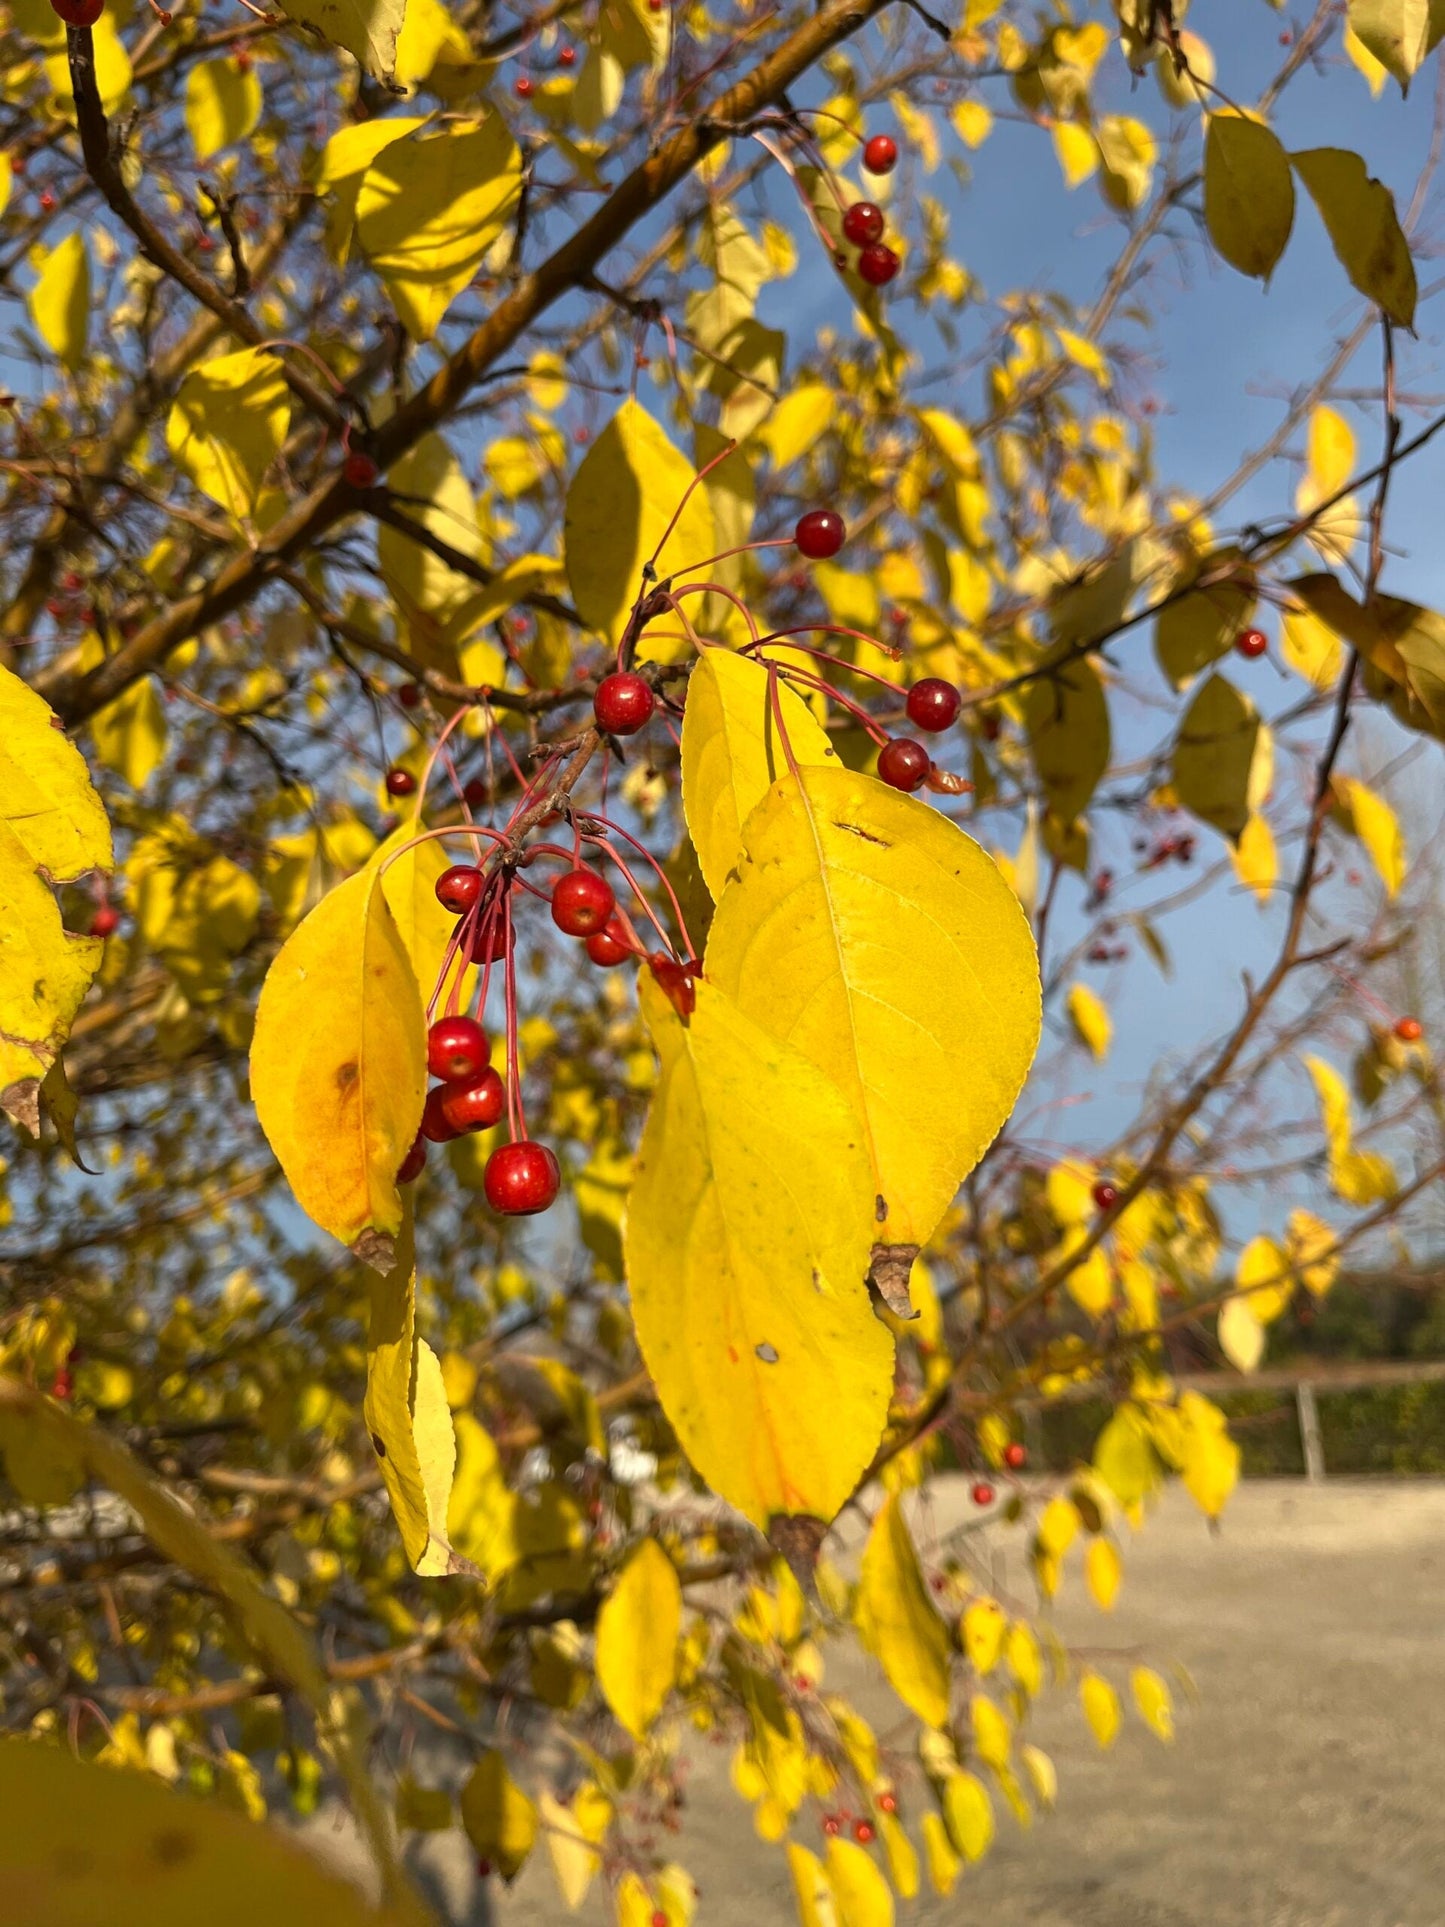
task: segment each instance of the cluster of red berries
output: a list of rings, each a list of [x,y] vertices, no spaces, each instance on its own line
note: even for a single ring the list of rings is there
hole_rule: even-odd
[[[615,895],[607,881],[598,872],[578,865],[559,879],[552,891],[551,912],[553,923],[563,934],[583,940],[590,962],[606,969],[621,964],[635,948],[617,911]]]
[[[833,1838],[840,1835],[846,1822],[846,1815],[832,1812],[823,1815],[820,1828],[826,1837]],[[852,1825],[853,1836],[858,1843],[866,1846],[874,1840],[876,1831],[872,1823],[865,1818],[859,1818]],[[884,1811],[893,1811],[891,1807]]]
[[[1196,848],[1196,839],[1192,831],[1166,837],[1149,849],[1142,868],[1153,869],[1173,860],[1187,866],[1192,861]]]
[[[1004,1464],[1010,1471],[1019,1472],[1027,1465],[1027,1448],[1019,1441],[1011,1441],[1004,1449],[1003,1456]],[[996,1489],[990,1481],[981,1479],[974,1483],[971,1489],[971,1497],[974,1504],[980,1507],[991,1505],[997,1496]]]
[[[846,240],[860,250],[856,264],[859,277],[873,287],[884,287],[897,276],[901,263],[897,252],[884,241],[885,218],[881,209],[871,201],[864,200],[851,204],[843,213],[842,231]],[[875,135],[864,144],[863,164],[866,171],[880,177],[891,173],[899,157],[896,143],[888,135]],[[840,257],[840,265],[846,265],[846,257]]]

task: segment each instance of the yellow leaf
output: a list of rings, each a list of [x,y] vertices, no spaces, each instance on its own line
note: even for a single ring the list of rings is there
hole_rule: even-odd
[[[1120,1704],[1114,1688],[1106,1679],[1091,1670],[1086,1670],[1081,1679],[1080,1692],[1081,1702],[1087,1722],[1100,1749],[1107,1750],[1117,1736],[1121,1719]]]
[[[405,12],[405,0],[286,0],[283,10],[289,18],[352,55],[367,73],[386,84],[394,80],[396,47]]]
[[[382,280],[406,332],[416,341],[430,341],[452,301],[471,280],[493,243],[505,229],[520,191],[520,154],[499,114],[491,114],[479,125],[449,123],[443,131],[419,132],[388,144],[368,166],[356,199],[355,234],[358,244]]]
[[[1172,781],[1182,807],[1237,842],[1252,815],[1268,794],[1273,772],[1272,737],[1250,699],[1217,673],[1202,685],[1182,718],[1173,752]]]
[[[198,489],[236,518],[253,511],[267,470],[281,449],[291,419],[289,396],[279,359],[269,351],[254,348],[211,359],[192,370],[181,384],[167,424],[167,449]]]
[[[1111,760],[1111,732],[1108,708],[1099,674],[1091,661],[1065,662],[1030,686],[1025,695],[1024,706],[1031,755],[1052,812],[1065,824],[1083,813]],[[1067,646],[1061,641],[1055,653],[1065,653]]]
[[[933,1606],[898,1499],[889,1495],[872,1523],[860,1566],[860,1610],[868,1626],[871,1646],[897,1696],[929,1727],[944,1727],[948,1722],[950,1697],[950,1643],[946,1626]]]
[[[165,713],[153,679],[146,677],[134,684],[126,693],[97,713],[91,720],[90,727],[99,760],[118,774],[133,788],[141,791],[164,758],[168,739],[168,726]]]
[[[454,859],[437,838],[404,847],[416,837],[416,825],[404,822],[373,854],[367,862],[381,873],[382,890],[423,997],[431,995],[456,927],[456,918],[437,901],[435,882]],[[464,1009],[470,1000],[465,985],[459,1002]],[[469,967],[465,975],[473,981],[477,972]],[[455,962],[447,980],[455,979]]]
[[[811,1851],[789,1839],[786,1848],[789,1870],[792,1880],[800,1927],[841,1927],[831,1887],[822,1862]]]
[[[859,1286],[869,1262],[872,1186],[850,1111],[828,1082],[804,1060],[766,1036],[706,978],[696,985],[696,1010],[685,1026],[646,972],[640,998],[662,1062],[623,1235],[638,1340],[665,1410],[693,1464],[717,1491],[764,1529],[772,1516],[805,1513],[829,1521],[848,1496],[876,1449],[892,1385],[892,1342]]]
[[[682,1607],[681,1589],[675,1566],[655,1540],[648,1537],[631,1554],[598,1616],[595,1666],[599,1687],[615,1716],[634,1738],[641,1741],[659,1714],[676,1682]]]
[[[971,1721],[976,1755],[987,1765],[1000,1772],[1007,1766],[1011,1752],[1012,1734],[1008,1721],[996,1704],[986,1696],[974,1695],[971,1704]]]
[[[1079,123],[1058,121],[1052,128],[1053,145],[1068,189],[1073,189],[1092,176],[1098,168],[1100,157],[1098,144],[1089,128]]]
[[[929,1811],[924,1814],[921,1824],[925,1855],[931,1884],[935,1892],[944,1897],[950,1894],[961,1870],[962,1862],[951,1841],[941,1816],[937,1812]]]
[[[1290,1258],[1307,1290],[1317,1297],[1326,1296],[1338,1272],[1337,1237],[1329,1225],[1308,1210],[1296,1209],[1289,1216],[1286,1234]]]
[[[1248,1374],[1256,1370],[1263,1356],[1266,1341],[1263,1327],[1246,1298],[1232,1297],[1221,1307],[1217,1321],[1217,1339],[1226,1359],[1242,1373]]]
[[[987,1789],[973,1773],[955,1770],[947,1776],[940,1791],[940,1800],[949,1836],[955,1848],[967,1861],[977,1861],[986,1853],[994,1838],[995,1821]]]
[[[1020,1748],[1020,1758],[1041,1806],[1052,1809],[1057,1797],[1057,1774],[1051,1758],[1035,1745],[1027,1744]]]
[[[907,1833],[894,1814],[881,1811],[877,1817],[878,1834],[888,1863],[889,1878],[900,1897],[906,1900],[916,1897],[919,1890],[919,1866],[917,1854]]]
[[[395,1818],[398,1829],[420,1832],[438,1832],[450,1830],[453,1822],[451,1794],[446,1788],[423,1787],[408,1772],[397,1781],[395,1803]]]
[[[1106,200],[1123,211],[1137,208],[1148,196],[1157,149],[1153,135],[1143,122],[1129,116],[1105,116],[1097,124],[1095,136],[1103,169],[1102,184]]]
[[[520,1561],[524,1553],[518,1539],[518,1500],[505,1478],[495,1441],[469,1412],[458,1412],[453,1421],[457,1445],[457,1466],[447,1511],[447,1534],[453,1546],[495,1583]]]
[[[1295,672],[1311,682],[1315,688],[1328,691],[1337,685],[1344,661],[1344,647],[1340,636],[1322,617],[1303,607],[1288,607],[1284,612],[1281,630],[1281,651],[1286,662]]]
[[[362,1414],[380,1466],[408,1560],[423,1577],[450,1571],[451,1551],[447,1539],[448,1508],[456,1459],[456,1441],[438,1359],[414,1328],[415,1256],[409,1216],[397,1242],[394,1266],[385,1276],[370,1276],[370,1318],[367,1343],[367,1381]]]
[[[555,1875],[565,1906],[573,1913],[579,1908],[602,1863],[598,1849],[607,1832],[612,1816],[611,1804],[594,1782],[584,1782],[566,1804],[544,1789],[538,1800],[539,1817]]]
[[[971,1602],[963,1614],[961,1632],[966,1657],[976,1673],[982,1677],[992,1672],[1002,1651],[1007,1621],[1002,1609],[996,1600],[985,1598]]]
[[[1095,1468],[1124,1506],[1137,1505],[1159,1482],[1160,1473],[1145,1423],[1135,1407],[1126,1405],[1118,1410],[1104,1428],[1095,1444],[1093,1459]]]
[[[1262,1327],[1272,1323],[1285,1311],[1292,1297],[1294,1286],[1289,1273],[1289,1261],[1286,1253],[1273,1239],[1258,1235],[1243,1248],[1236,1269],[1236,1287],[1243,1294],[1252,1316]]]
[[[321,1226],[380,1268],[390,1266],[392,1237],[401,1226],[403,1211],[395,1177],[420,1127],[426,1078],[424,1013],[415,975],[374,869],[348,879],[322,900],[286,942],[267,973],[258,1004],[250,1064],[252,1097],[264,1132],[303,1209]]]
[[[318,159],[311,177],[316,192],[330,195],[325,232],[326,245],[331,258],[339,267],[347,261],[355,219],[356,203],[366,171],[385,147],[425,125],[425,117],[378,117],[343,127],[329,138]]]
[[[1199,568],[1202,575],[1220,574],[1221,578],[1178,598],[1160,611],[1156,627],[1155,650],[1160,666],[1176,689],[1183,689],[1200,672],[1232,649],[1241,629],[1247,625],[1256,601],[1253,579],[1244,575],[1226,579],[1224,572],[1234,565],[1236,552],[1227,549],[1205,559]]]
[[[1314,1084],[1321,1108],[1322,1124],[1331,1161],[1336,1163],[1350,1148],[1352,1129],[1348,1091],[1340,1074],[1324,1060],[1314,1056],[1306,1056],[1303,1060]]]
[[[1268,281],[1291,235],[1295,206],[1295,192],[1288,157],[1277,137],[1262,121],[1236,112],[1218,112],[1209,116],[1205,145],[1204,212],[1209,236],[1218,253],[1239,272]]]
[[[782,397],[757,434],[777,469],[784,469],[813,447],[836,421],[838,399],[833,390],[822,382],[801,383]]]
[[[468,631],[467,612],[479,595],[476,582],[405,534],[384,525],[378,530],[377,549],[382,576],[414,643],[424,657],[434,652],[438,633],[460,636]],[[389,482],[397,493],[407,499],[409,517],[461,555],[482,566],[487,561],[487,545],[478,526],[476,503],[456,456],[441,435],[427,434],[390,469]],[[443,654],[437,660],[447,669],[452,667]]]
[[[1067,1012],[1076,1033],[1095,1058],[1101,1060],[1108,1052],[1112,1035],[1112,1027],[1107,1008],[1095,993],[1083,982],[1076,982],[1069,990],[1066,1001]]]
[[[893,1897],[884,1875],[868,1852],[853,1841],[836,1836],[829,1839],[826,1851],[826,1875],[836,1906],[838,1927],[893,1927],[895,1916]]]
[[[7,1818],[0,1850],[0,1880],[24,1919],[61,1927],[104,1921],[108,1927],[184,1927],[196,1919],[201,1895],[210,1895],[212,1911],[223,1904],[217,1896],[240,1895],[272,1927],[421,1927],[427,1917],[416,1900],[404,1897],[379,1913],[351,1880],[329,1870],[277,1828],[260,1826],[215,1802],[201,1801],[170,1789],[150,1774],[79,1762],[59,1745],[9,1736],[0,1740],[0,1800]]]
[[[1096,1535],[1090,1541],[1085,1557],[1085,1577],[1087,1586],[1099,1610],[1106,1612],[1112,1610],[1122,1580],[1122,1562],[1116,1546],[1110,1538]]]
[[[877,1201],[875,1239],[904,1246],[925,1243],[962,1181],[1009,1113],[1037,1045],[1040,995],[1032,933],[1016,900],[989,858],[955,826],[926,806],[851,770],[815,767],[776,785],[744,825],[747,853],[739,881],[723,893],[705,956],[710,978],[771,1033],[799,1050],[840,1089],[862,1127]]]
[[[1350,26],[1346,25],[1343,37],[1344,49],[1351,62],[1366,80],[1373,98],[1378,98],[1384,86],[1387,75],[1385,67],[1369,50]]]
[[[263,104],[261,82],[253,66],[242,67],[234,57],[200,62],[190,69],[185,92],[185,118],[197,162],[203,164],[223,148],[247,137],[258,124]]]
[[[1181,1477],[1186,1490],[1207,1517],[1217,1518],[1238,1480],[1240,1454],[1238,1446],[1227,1434],[1222,1415],[1210,1402],[1190,1392],[1180,1400],[1180,1413],[1184,1421],[1181,1438]]]
[[[1308,480],[1313,485],[1316,501],[1334,495],[1348,481],[1355,464],[1355,437],[1347,422],[1334,409],[1322,404],[1315,407],[1311,414],[1308,435]]]
[[[1071,1501],[1062,1494],[1050,1500],[1039,1520],[1038,1537],[1047,1552],[1054,1558],[1062,1558],[1074,1541],[1080,1526],[1079,1513]]]
[[[588,625],[619,641],[633,606],[646,586],[642,574],[695,475],[691,465],[647,412],[629,398],[593,443],[571,480],[565,501],[564,540],[567,572],[577,610]],[[706,559],[716,548],[713,514],[706,489],[694,488],[656,564],[661,579]]]
[[[4,212],[9,203],[13,181],[13,168],[8,150],[0,158],[0,215]]]
[[[1010,1669],[1025,1693],[1031,1697],[1036,1697],[1042,1685],[1042,1657],[1037,1639],[1029,1625],[1017,1621],[1009,1630],[1004,1652]]]
[[[42,341],[61,362],[76,371],[86,357],[91,291],[90,261],[84,240],[80,232],[73,232],[45,255],[36,284],[27,298],[31,320]]]
[[[1387,801],[1357,778],[1335,778],[1335,789],[1347,813],[1354,833],[1364,845],[1389,897],[1395,897],[1406,875],[1407,855],[1404,838],[1397,816]]]
[[[760,663],[721,647],[703,651],[689,681],[682,733],[683,801],[688,827],[706,885],[716,901],[746,855],[741,826],[788,767],[769,690],[768,672]],[[776,694],[794,760],[802,765],[837,761],[826,732],[793,690],[781,684]]]
[[[1136,1667],[1131,1674],[1131,1685],[1136,1705],[1141,1716],[1162,1742],[1169,1743],[1176,1737],[1171,1697],[1166,1684],[1156,1671],[1143,1667]]]
[[[1250,814],[1236,844],[1231,848],[1231,856],[1236,874],[1242,884],[1253,891],[1262,904],[1270,900],[1278,874],[1278,859],[1274,838],[1267,819],[1257,811]]]
[[[1385,68],[1400,84],[1403,92],[1445,30],[1445,19],[1433,0],[1349,0],[1346,42],[1353,40],[1370,64],[1367,68],[1352,48],[1351,57],[1369,79],[1370,68]]]
[[[483,1753],[459,1794],[460,1817],[470,1843],[480,1857],[490,1860],[506,1882],[514,1879],[534,1848],[538,1826],[537,1807],[509,1774],[504,1755],[495,1748]]]
[[[1369,174],[1360,155],[1340,148],[1325,147],[1295,153],[1290,157],[1324,222],[1335,252],[1355,288],[1405,328],[1413,326],[1417,294],[1415,270],[1390,190]]]

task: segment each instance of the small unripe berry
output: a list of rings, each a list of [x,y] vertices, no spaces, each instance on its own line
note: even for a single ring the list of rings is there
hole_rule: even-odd
[[[493,1068],[489,1067],[466,1081],[445,1085],[440,1107],[443,1116],[457,1136],[489,1128],[499,1121],[505,1108],[505,1088],[499,1073]]]
[[[974,1484],[971,1490],[971,1495],[974,1505],[982,1507],[993,1503],[995,1496],[994,1488],[989,1482],[980,1480]]]
[[[458,864],[450,867],[436,880],[435,893],[443,907],[459,915],[471,909],[479,900],[483,884],[482,872],[474,866]]]
[[[491,1046],[483,1026],[473,1017],[458,1014],[441,1018],[431,1025],[427,1038],[427,1066],[431,1075],[451,1083],[467,1081],[479,1075],[489,1065]]]
[[[1235,645],[1237,653],[1248,659],[1256,659],[1266,652],[1269,640],[1263,631],[1252,627],[1242,632],[1237,639]]]
[[[1397,1040],[1407,1044],[1417,1042],[1423,1034],[1423,1026],[1419,1019],[1407,1016],[1398,1019],[1393,1028],[1393,1034]]]
[[[552,919],[557,928],[569,936],[590,937],[602,932],[617,908],[614,893],[604,878],[594,871],[579,867],[561,877],[553,888],[551,908]]]
[[[625,961],[632,953],[626,933],[620,922],[614,915],[602,929],[587,938],[585,947],[589,960],[595,965],[605,968],[616,966]]]
[[[915,792],[923,786],[931,766],[931,759],[926,749],[920,744],[908,738],[895,738],[884,745],[879,755],[877,768],[880,779],[891,787],[907,793]]]
[[[343,475],[348,484],[359,489],[370,489],[377,481],[379,472],[376,463],[362,450],[350,450],[343,464]]]
[[[417,1137],[398,1171],[396,1180],[398,1184],[407,1184],[415,1181],[425,1166],[427,1141],[424,1135],[419,1132]]]
[[[1111,1210],[1117,1202],[1119,1194],[1117,1186],[1107,1179],[1099,1179],[1092,1187],[1092,1200],[1097,1210],[1102,1213]]]
[[[884,215],[876,205],[867,201],[860,201],[849,206],[843,215],[842,230],[848,241],[861,248],[881,240],[885,227]]]
[[[909,721],[916,727],[930,733],[936,733],[948,729],[956,719],[961,707],[961,696],[954,685],[939,678],[929,677],[921,680],[909,689],[906,707]]]
[[[484,1173],[484,1193],[491,1208],[503,1215],[532,1215],[545,1210],[554,1202],[560,1187],[560,1173],[556,1158],[549,1148],[533,1141],[521,1140],[500,1147],[489,1157]]]
[[[878,242],[864,248],[859,257],[857,270],[861,278],[871,286],[879,287],[887,285],[897,276],[901,265],[900,258],[895,251],[884,243]]]
[[[1006,1446],[1003,1454],[1005,1465],[1011,1470],[1021,1470],[1027,1462],[1027,1451],[1024,1445],[1016,1440]]]
[[[794,538],[799,551],[810,560],[828,559],[838,554],[842,547],[846,536],[846,527],[842,517],[834,510],[823,508],[809,511],[802,516],[796,525]]]
[[[89,933],[93,938],[108,939],[119,926],[119,914],[112,905],[104,904],[96,908],[91,921]]]
[[[612,736],[629,736],[643,728],[652,715],[655,705],[654,691],[644,678],[632,672],[617,672],[603,678],[594,695],[594,715],[599,729]]]
[[[417,778],[409,771],[400,767],[393,767],[387,771],[384,785],[387,794],[394,798],[405,798],[415,794],[417,787]]]
[[[863,153],[863,164],[866,170],[876,175],[885,175],[893,170],[897,162],[898,152],[896,142],[889,136],[880,134],[870,138],[865,145]]]

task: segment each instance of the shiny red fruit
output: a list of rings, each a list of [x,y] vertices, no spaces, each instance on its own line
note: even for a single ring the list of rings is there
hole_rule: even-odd
[[[850,205],[843,215],[842,228],[845,238],[860,248],[881,240],[885,226],[884,214],[876,205],[867,201],[861,201]]]
[[[119,914],[111,905],[101,905],[95,911],[90,924],[89,934],[93,937],[101,939],[109,938],[118,928],[120,920]]]
[[[982,1507],[993,1503],[995,1496],[994,1487],[988,1481],[978,1481],[972,1487],[971,1496],[975,1505]]]
[[[855,1840],[860,1844],[865,1846],[871,1843],[875,1836],[875,1830],[872,1824],[865,1819],[859,1819],[855,1824],[853,1831]]]
[[[459,916],[473,907],[479,900],[484,885],[481,869],[468,865],[455,865],[445,870],[435,883],[435,894],[441,906]]]
[[[427,1139],[419,1132],[417,1137],[398,1171],[396,1180],[398,1184],[407,1184],[415,1181],[425,1166],[427,1153],[426,1149]]]
[[[897,162],[898,152],[896,142],[888,135],[875,135],[868,140],[863,150],[863,166],[874,175],[884,175],[892,171]]]
[[[898,1804],[896,1795],[891,1791],[884,1791],[877,1797],[877,1804],[881,1812],[889,1815],[896,1813]]]
[[[451,1084],[475,1079],[490,1062],[490,1042],[481,1024],[472,1017],[459,1014],[440,1018],[430,1026],[427,1039],[427,1066],[431,1075]]]
[[[533,1141],[522,1140],[499,1147],[489,1158],[484,1173],[484,1192],[490,1208],[504,1215],[532,1215],[545,1210],[554,1202],[560,1187],[560,1172],[556,1158],[549,1148]]]
[[[1005,1464],[1010,1470],[1016,1471],[1021,1469],[1027,1464],[1027,1450],[1022,1443],[1015,1441],[1009,1443],[1005,1448],[1003,1456]]]
[[[828,559],[838,554],[846,538],[846,527],[842,517],[832,509],[815,509],[804,514],[796,525],[794,538],[799,551],[810,560]]]
[[[1249,628],[1240,634],[1235,643],[1236,652],[1248,659],[1256,659],[1264,654],[1268,647],[1268,639],[1264,632],[1256,628]]]
[[[574,46],[564,45],[559,49],[558,56],[559,62],[563,67],[570,68],[576,63],[576,51]]]
[[[436,1143],[446,1143],[460,1134],[445,1116],[442,1106],[450,1086],[443,1083],[434,1086],[427,1092],[420,1129],[421,1136],[428,1141]]]
[[[370,489],[377,481],[379,472],[376,463],[366,454],[359,450],[353,450],[347,456],[343,465],[343,477],[351,485],[359,489]]]
[[[877,767],[879,778],[890,786],[901,791],[912,793],[922,788],[932,764],[928,752],[922,745],[908,738],[895,738],[886,744],[880,752]]]
[[[1099,1179],[1092,1188],[1092,1201],[1099,1212],[1107,1212],[1113,1208],[1117,1201],[1119,1194],[1117,1186],[1106,1179]]]
[[[504,957],[508,948],[507,931],[501,919],[497,918],[487,927],[479,926],[472,934],[465,946],[469,963],[480,964],[499,961]],[[511,934],[511,947],[515,947],[515,930]]]
[[[631,672],[618,672],[603,678],[594,695],[594,714],[598,727],[606,733],[615,736],[629,736],[641,730],[651,717],[655,706],[655,695],[650,685],[640,676]]]
[[[1414,1017],[1401,1017],[1393,1027],[1393,1034],[1397,1040],[1407,1044],[1419,1041],[1423,1034],[1423,1026],[1420,1020]]]
[[[658,952],[648,959],[652,975],[679,1015],[685,1019],[692,1015],[696,1004],[694,979],[702,967],[696,961],[680,964]]]
[[[650,1920],[650,1927],[669,1927],[668,1917],[664,1909],[658,1908],[653,1911]]]
[[[569,936],[586,938],[601,933],[616,910],[616,900],[611,888],[603,877],[594,871],[579,867],[563,875],[554,886],[551,905],[552,920],[558,929]]]
[[[445,1086],[440,1109],[447,1123],[457,1135],[489,1128],[499,1121],[505,1108],[505,1088],[498,1072],[489,1067],[464,1082],[451,1083]]]
[[[830,1814],[824,1816],[821,1823],[823,1833],[830,1838],[838,1835],[841,1831],[841,1821],[838,1816]]]
[[[405,798],[415,794],[417,787],[417,778],[409,771],[400,767],[393,767],[387,771],[385,778],[385,788],[388,795],[394,798]]]
[[[463,788],[463,799],[468,808],[477,809],[486,805],[490,800],[490,790],[486,779],[475,777],[466,782]]]
[[[94,27],[104,10],[104,0],[51,0],[53,10],[68,25],[79,28]]]
[[[534,83],[528,75],[519,75],[514,83],[514,92],[517,98],[524,100],[530,98],[534,89]]]
[[[62,1402],[70,1399],[73,1392],[73,1376],[67,1369],[63,1368],[54,1375],[49,1394],[55,1399]]]
[[[888,284],[897,276],[901,265],[900,258],[895,251],[884,243],[878,242],[864,248],[859,256],[857,270],[861,278],[871,286],[880,287]]]
[[[585,947],[589,960],[599,967],[608,968],[623,963],[632,953],[625,930],[619,920],[614,915],[603,928],[587,938]]]
[[[943,679],[931,677],[922,679],[909,689],[906,707],[909,720],[914,726],[930,733],[947,730],[957,718],[961,707],[961,697],[956,687]]]
[[[414,682],[408,682],[399,686],[397,692],[398,700],[405,709],[412,710],[420,705],[423,693],[420,685]]]

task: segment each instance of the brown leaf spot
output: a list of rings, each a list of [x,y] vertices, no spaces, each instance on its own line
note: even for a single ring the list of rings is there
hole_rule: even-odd
[[[779,1354],[776,1348],[770,1343],[765,1341],[758,1344],[755,1348],[755,1355],[763,1362],[767,1364],[774,1364],[778,1362]]]
[[[172,1866],[179,1865],[193,1855],[196,1849],[196,1840],[184,1828],[174,1827],[166,1829],[154,1836],[151,1845],[152,1854],[161,1865]]]
[[[348,1061],[339,1066],[335,1074],[335,1081],[339,1091],[345,1095],[359,1079],[359,1067],[355,1061]]]
[[[912,1265],[920,1248],[915,1244],[878,1244],[873,1247],[867,1281],[890,1311],[901,1319],[910,1320],[920,1315],[911,1304],[909,1282]]]
[[[773,1514],[768,1521],[767,1538],[786,1561],[808,1600],[817,1602],[815,1571],[822,1543],[828,1529],[824,1521],[812,1515]]]
[[[395,1261],[395,1246],[392,1237],[367,1227],[350,1246],[353,1254],[374,1270],[385,1273],[393,1269]]]
[[[875,1196],[875,1221],[880,1224],[886,1222],[888,1211],[886,1200],[881,1193]]]
[[[890,841],[854,823],[841,820],[834,820],[833,827],[882,848],[892,847]]]
[[[370,1437],[376,1455],[380,1458],[385,1459],[387,1455],[385,1443],[380,1434],[374,1433]]]

